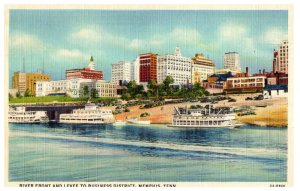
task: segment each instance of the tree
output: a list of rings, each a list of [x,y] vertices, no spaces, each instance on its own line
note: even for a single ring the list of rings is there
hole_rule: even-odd
[[[158,84],[157,83],[154,79],[150,79],[148,82],[147,86],[148,88],[148,93],[149,91],[150,95],[154,96],[157,95],[158,91],[157,93],[158,89]]]
[[[168,75],[168,77],[167,75],[164,81],[163,80],[164,89],[167,95],[171,96],[172,94],[173,96],[174,89],[173,91],[173,87],[169,86],[174,83],[174,81],[173,77]]]
[[[143,95],[139,93],[135,95],[136,100],[137,99],[141,99],[143,96]]]
[[[209,92],[203,87],[198,83],[194,84],[193,88],[195,92],[197,97],[199,96],[201,97],[205,95],[207,95],[205,96],[209,95]]]
[[[136,98],[137,94],[140,99],[140,96],[139,94],[143,95],[144,93],[144,87],[141,85],[136,85],[138,84],[134,81],[130,81],[127,86],[127,88],[126,93],[125,91],[122,95],[127,93],[130,94],[130,98]],[[124,99],[125,97],[125,99],[129,99],[128,95],[125,95]]]
[[[98,91],[94,88],[92,88],[91,91],[91,97],[93,98],[97,98],[98,96]]]
[[[131,97],[129,93],[123,93],[121,97],[121,99],[125,100],[129,100]]]
[[[130,81],[128,84],[127,89],[127,93],[129,93],[131,98],[134,98],[135,96],[136,91],[137,87],[137,85],[135,81]]]
[[[174,81],[173,77],[168,75],[167,77],[166,75],[165,81],[164,79],[163,83],[166,88],[171,86],[169,85],[175,82]]]
[[[30,90],[27,88],[24,94],[24,97],[30,97],[31,95]]]
[[[149,90],[150,89],[152,90],[156,88],[157,88],[157,83],[154,79],[150,79],[148,82],[147,86]]]
[[[134,91],[137,87],[138,86],[136,82],[135,81],[131,81],[129,82],[127,87],[129,91]]]
[[[83,87],[83,93],[84,97],[87,97],[89,94],[89,87],[87,85]]]
[[[11,93],[9,93],[9,99],[10,101],[13,97]]]
[[[18,98],[22,97],[21,93],[18,91],[16,94],[17,99]]]

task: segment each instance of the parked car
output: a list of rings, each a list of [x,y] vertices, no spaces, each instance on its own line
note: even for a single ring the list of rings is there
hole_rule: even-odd
[[[236,102],[236,99],[232,98],[228,99],[228,102]]]
[[[253,100],[253,98],[252,97],[248,97],[244,100]]]
[[[263,100],[264,99],[263,95],[258,95],[258,96],[253,99],[255,100]]]

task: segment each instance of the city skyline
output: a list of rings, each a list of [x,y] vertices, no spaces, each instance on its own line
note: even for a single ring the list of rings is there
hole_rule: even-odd
[[[81,68],[86,67],[91,55],[95,58],[96,70],[103,70],[105,80],[111,80],[111,64],[124,60],[132,61],[140,54],[150,52],[162,55],[174,52],[176,46],[180,47],[183,56],[192,58],[197,53],[202,53],[215,62],[217,68],[222,68],[224,53],[234,51],[240,54],[242,72],[248,65],[252,73],[264,68],[269,71],[272,69],[273,51],[282,40],[287,39],[288,27],[288,16],[287,11],[222,11],[218,10],[212,11],[208,10],[190,11],[156,11],[146,10],[142,11],[100,10],[10,10],[10,17],[9,56],[10,78],[14,71],[23,71],[23,59],[25,60],[26,72],[34,72],[44,68],[44,72],[50,74],[53,80],[65,79],[65,69]]]

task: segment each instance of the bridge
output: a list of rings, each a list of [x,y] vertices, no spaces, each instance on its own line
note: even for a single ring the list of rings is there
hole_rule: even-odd
[[[62,114],[66,113],[70,113],[75,109],[79,109],[84,108],[84,105],[26,105],[26,111],[46,111],[49,118],[49,120],[58,122],[59,120],[59,115]]]

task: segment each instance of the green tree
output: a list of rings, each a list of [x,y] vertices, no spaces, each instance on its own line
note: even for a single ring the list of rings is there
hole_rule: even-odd
[[[92,88],[91,91],[91,98],[97,98],[98,96],[98,91],[94,88]]]
[[[86,84],[83,88],[83,93],[84,97],[87,97],[89,94],[89,88]]]
[[[165,81],[164,79],[163,83],[165,87],[170,87],[170,84],[174,83],[174,81],[173,77],[168,75],[167,77],[166,75]]]
[[[10,101],[13,97],[11,93],[9,93],[9,99]]]
[[[166,95],[172,96],[174,92],[173,87],[169,86],[174,83],[174,81],[173,77],[168,75],[163,82],[164,88],[165,93],[166,91]]]
[[[136,90],[138,85],[137,84],[135,81],[129,81],[127,88],[128,88],[128,91],[132,91],[128,93],[130,93]]]
[[[141,99],[143,96],[144,95],[139,93],[135,95],[136,100],[137,99]]]
[[[167,94],[164,84],[159,84],[158,87],[158,97],[161,98],[162,96],[166,96]]]
[[[144,92],[144,86],[142,85],[138,85],[136,90],[135,93],[138,94],[143,94]]]
[[[137,85],[135,81],[130,81],[127,86],[127,93],[129,93],[131,98],[134,98],[135,96],[136,90],[138,85]]]
[[[18,91],[16,94],[17,99],[18,98],[22,97],[21,93]]]
[[[129,100],[131,97],[132,96],[128,93],[124,93],[121,95],[121,99],[125,100]]]
[[[30,90],[27,88],[24,94],[24,97],[30,97],[31,95]]]
[[[150,96],[157,96],[158,92],[158,86],[157,82],[153,79],[150,79],[148,82],[147,87],[148,87],[148,91],[150,94]]]
[[[142,85],[136,85],[138,84],[134,81],[130,81],[127,86],[127,88],[126,92],[125,92],[122,94],[126,93],[130,94],[130,98],[134,98],[132,99],[136,98],[137,94],[139,98],[139,94],[144,95],[144,89]],[[127,100],[128,95],[126,95],[125,97]]]

